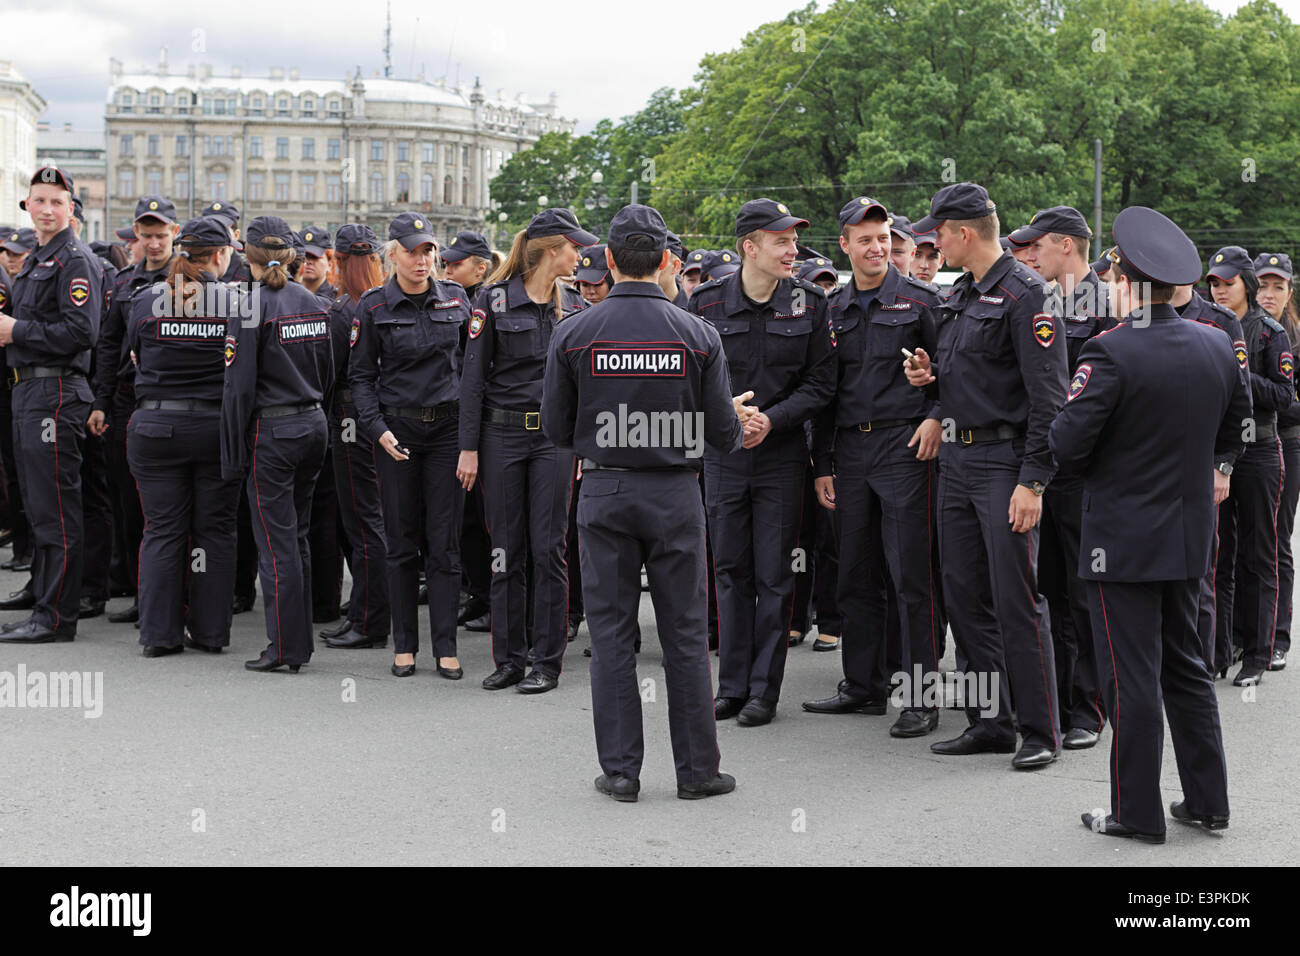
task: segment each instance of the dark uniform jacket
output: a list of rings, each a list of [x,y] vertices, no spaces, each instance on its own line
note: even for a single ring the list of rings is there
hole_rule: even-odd
[[[126,329],[123,352],[136,354],[134,385],[136,399],[194,399],[221,402],[224,384],[223,355],[229,317],[239,315],[241,294],[209,273],[204,273],[202,309],[175,309],[176,298],[170,285],[161,281],[134,294]]]
[[[16,320],[12,344],[6,349],[9,368],[38,366],[75,368],[84,375],[89,374],[91,353],[98,336],[104,299],[98,258],[67,227],[44,246],[32,251],[14,281],[12,314]]]
[[[165,279],[170,271],[172,259],[155,270],[147,270],[143,261],[118,273],[109,301],[109,306],[95,351],[94,398],[91,410],[108,411],[112,406],[113,395],[120,383],[129,383],[135,378],[129,359],[129,349],[122,348],[128,319],[132,311],[132,300],[139,291]]]

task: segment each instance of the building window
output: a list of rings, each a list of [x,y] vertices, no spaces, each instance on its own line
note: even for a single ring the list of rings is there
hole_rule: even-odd
[[[254,136],[249,138],[249,158],[263,158],[263,142],[261,136]]]
[[[148,101],[149,105],[147,112],[151,114],[158,114],[162,113],[161,102],[161,94],[151,94]]]
[[[455,160],[454,146],[448,144],[445,148],[445,165],[449,167],[453,165]]]
[[[154,133],[147,136],[147,156],[156,156],[160,155],[159,144],[160,137]]]
[[[125,156],[133,156],[133,136],[130,134],[122,134],[120,138],[120,155]]]
[[[340,118],[341,114],[341,110],[340,101],[337,99],[332,99],[328,101],[329,118]]]
[[[470,162],[469,155],[469,149],[468,145],[463,145],[461,159],[462,166],[468,167]]]
[[[233,136],[204,136],[204,156],[228,156],[233,154]]]
[[[176,112],[180,114],[188,114],[191,103],[191,98],[189,93],[185,92],[175,94],[175,102]]]
[[[302,159],[307,160],[315,160],[315,138],[304,138],[302,141]]]
[[[421,202],[431,204],[434,200],[434,179],[433,175],[429,173],[425,173],[421,179]]]
[[[409,203],[409,190],[410,182],[409,175],[405,172],[399,172],[396,177],[396,195],[395,199],[396,203],[401,204]]]
[[[277,104],[277,114],[282,117],[286,117],[290,115],[289,100],[287,97],[279,97]]]
[[[225,172],[219,171],[214,171],[209,173],[211,200],[225,200],[227,197],[227,176]]]
[[[470,193],[470,182],[468,178],[464,178],[462,181],[462,200],[461,204],[464,206],[471,206]]]
[[[189,173],[185,170],[181,170],[176,173],[175,178],[175,199],[178,200],[189,200]]]
[[[120,108],[122,113],[129,113],[133,112],[134,98],[134,93],[127,91],[123,91],[120,95]]]
[[[275,201],[281,203],[289,201],[290,195],[290,173],[275,173]]]
[[[213,101],[213,110],[216,115],[225,115],[227,111],[227,101],[223,99],[217,99]]]
[[[384,161],[384,142],[381,140],[372,140],[370,144],[370,160],[373,162],[380,162]]]
[[[130,199],[135,197],[135,191],[134,172],[131,170],[119,170],[119,195],[125,199]]]
[[[495,150],[495,168],[500,169],[503,164],[503,152],[500,150]]]
[[[424,142],[422,145],[422,163],[431,164],[435,162],[435,144],[430,142]]]
[[[289,141],[288,137],[277,137],[276,142],[276,159],[289,159]]]
[[[316,179],[315,174],[305,174],[300,177],[301,181],[301,201],[304,203],[311,203],[315,202],[315,191]]]
[[[398,141],[397,146],[397,162],[410,162],[410,141]]]
[[[444,178],[443,197],[442,201],[444,205],[453,205],[453,184],[452,177],[449,175]]]
[[[151,169],[146,172],[146,195],[161,195],[163,191],[163,178],[161,169]]]
[[[327,140],[327,160],[338,160],[340,157],[340,140],[336,138],[331,138]]]
[[[186,135],[177,135],[175,145],[175,155],[178,157],[187,157],[190,153],[190,138]]]
[[[306,97],[302,101],[302,115],[305,117],[310,117],[314,116],[315,103],[314,98]]]
[[[369,186],[368,201],[374,204],[383,204],[383,177],[381,173],[377,172],[372,172],[369,178]]]
[[[258,172],[249,174],[248,195],[248,200],[263,200],[265,197],[265,177],[263,173]]]
[[[341,179],[340,175],[332,174],[327,176],[326,182],[327,194],[327,202],[334,204],[339,204],[342,200]]]

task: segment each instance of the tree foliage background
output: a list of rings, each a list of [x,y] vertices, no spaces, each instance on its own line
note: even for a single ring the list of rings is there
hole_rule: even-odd
[[[1133,203],[1157,207],[1183,226],[1205,254],[1234,241],[1252,251],[1297,251],[1297,185],[1300,172],[1300,31],[1271,0],[1254,0],[1226,18],[1195,0],[838,0],[819,10],[815,2],[752,30],[737,49],[704,57],[691,88],[656,90],[640,113],[616,121],[603,120],[587,135],[551,134],[507,161],[491,188],[513,232],[545,203],[572,207],[584,225],[600,233],[637,185],[638,201],[655,205],[690,248],[731,245],[736,211],[749,198],[770,195],[812,222],[802,239],[838,259],[836,212],[847,199],[866,193],[914,219],[926,213],[930,196],[949,181],[974,180],[985,185],[997,203],[1005,232],[1023,223],[1040,207],[1069,203],[1093,218],[1094,140],[1102,140],[1103,229],[1120,209]]]

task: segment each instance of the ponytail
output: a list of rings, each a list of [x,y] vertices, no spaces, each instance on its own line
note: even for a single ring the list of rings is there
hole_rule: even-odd
[[[289,264],[293,262],[296,254],[294,248],[276,239],[276,244],[267,247],[246,243],[245,254],[250,263],[256,265],[263,271],[259,281],[272,290],[279,290],[284,288],[290,281]]]

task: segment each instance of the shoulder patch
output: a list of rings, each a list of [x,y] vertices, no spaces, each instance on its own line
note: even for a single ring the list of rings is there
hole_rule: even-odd
[[[480,309],[474,309],[468,329],[468,336],[472,339],[477,338],[482,332],[485,322],[485,313]]]
[[[89,284],[88,279],[79,277],[74,278],[70,281],[68,293],[69,299],[74,305],[79,307],[85,305],[89,298]]]
[[[237,345],[237,338],[232,335],[227,335],[225,340],[224,349],[224,362],[227,367],[231,366],[235,360]]]
[[[1088,383],[1092,370],[1092,365],[1085,363],[1080,365],[1071,380],[1067,397],[1067,401],[1073,400],[1082,392]]]
[[[0,309],[3,309],[7,303],[7,295],[6,288],[2,285],[0,285]]]
[[[829,337],[832,348],[837,348],[838,344],[837,336],[834,323],[834,319],[828,315],[827,322],[829,333]]]
[[[358,315],[353,317],[349,335],[349,348],[354,348],[359,338],[360,330],[360,316]]]
[[[1234,341],[1232,346],[1234,354],[1238,362],[1242,369],[1246,369],[1248,365],[1248,350],[1246,344],[1243,340],[1238,339]],[[1205,323],[1213,327],[1212,323]]]
[[[1050,348],[1054,341],[1056,332],[1054,320],[1050,313],[1039,313],[1034,316],[1033,327],[1033,333],[1036,341],[1044,348]]]
[[[1279,370],[1288,380],[1292,379],[1294,369],[1294,365],[1292,353],[1288,351],[1284,351],[1279,358]]]

